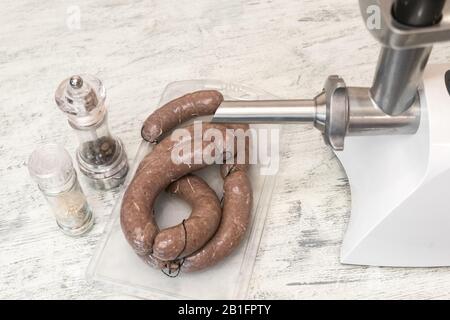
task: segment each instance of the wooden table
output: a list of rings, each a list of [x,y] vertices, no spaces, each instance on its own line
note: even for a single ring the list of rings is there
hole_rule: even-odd
[[[42,1],[20,0],[3,0],[0,9],[0,298],[88,299],[124,297],[117,294],[102,291],[86,282],[84,273],[117,198],[117,192],[101,192],[86,188],[89,200],[95,212],[96,226],[87,236],[77,239],[65,236],[59,231],[43,197],[29,177],[26,166],[27,158],[37,144],[48,141],[63,143],[73,155],[77,146],[76,136],[54,103],[54,92],[60,81],[72,74],[81,72],[92,73],[102,79],[108,90],[108,104],[112,131],[124,141],[131,162],[140,140],[139,128],[144,118],[154,108],[166,84],[176,80],[211,78],[246,84],[286,98],[312,97],[320,90],[326,77],[331,74],[339,74],[351,85],[370,86],[380,47],[364,28],[357,1],[295,0],[264,1],[258,0],[197,1],[157,0],[144,1],[110,0]],[[286,126],[284,139],[287,144],[251,284],[251,298],[450,298],[450,270],[446,268],[413,269],[349,266],[339,264],[339,249],[349,215],[350,195],[346,177],[333,153],[323,142],[319,133],[306,125]],[[450,61],[450,45],[436,45],[431,58],[432,63]]]

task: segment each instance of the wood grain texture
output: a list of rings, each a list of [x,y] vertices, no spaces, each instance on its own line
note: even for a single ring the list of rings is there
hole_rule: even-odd
[[[124,141],[131,162],[140,140],[139,126],[156,104],[166,84],[176,80],[208,78],[237,82],[265,90],[286,98],[311,97],[321,88],[326,76],[339,73],[349,85],[370,85],[380,46],[370,37],[361,20],[357,1],[295,0],[200,0],[196,1],[174,0],[87,0],[59,1],[3,0],[0,11],[0,298],[88,299],[124,297],[90,286],[84,279],[85,270],[117,197],[116,192],[100,192],[84,187],[95,213],[96,225],[90,233],[78,239],[72,239],[59,232],[43,198],[28,176],[26,161],[36,144],[46,141],[62,142],[73,155],[78,143],[63,114],[55,107],[53,96],[58,82],[74,73],[85,72],[97,75],[108,89],[108,104],[112,131]],[[450,298],[450,268],[393,269],[341,265],[338,260],[339,250],[349,213],[350,196],[346,176],[332,152],[325,146],[319,133],[306,126],[286,126],[284,138],[287,144],[251,284],[249,298],[307,298]],[[75,4],[81,11],[80,30],[72,30],[67,26],[68,8]],[[435,46],[430,62],[450,61],[450,45]]]

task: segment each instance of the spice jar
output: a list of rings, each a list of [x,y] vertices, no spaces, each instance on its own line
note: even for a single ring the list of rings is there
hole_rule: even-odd
[[[89,230],[93,224],[93,216],[84,194],[77,179],[77,175],[74,169],[70,155],[63,147],[56,144],[47,144],[41,146],[34,150],[29,159],[28,164],[28,169],[31,176],[34,179],[53,211],[58,225],[64,233],[73,236],[81,235]]]
[[[124,182],[128,169],[127,157],[122,142],[118,138],[111,135],[109,130],[107,118],[107,112],[105,104],[106,95],[106,91],[101,81],[93,76],[89,75],[75,75],[63,81],[56,90],[55,99],[58,106],[68,117],[68,121],[71,127],[76,131],[80,144],[77,150],[76,158],[81,172],[88,178],[88,182],[95,188],[107,190],[119,186]]]

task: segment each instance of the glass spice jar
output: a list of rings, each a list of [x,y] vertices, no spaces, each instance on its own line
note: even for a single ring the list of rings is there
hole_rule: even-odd
[[[124,181],[128,171],[128,163],[126,154],[122,143],[119,138],[112,136],[109,130],[107,118],[107,112],[105,104],[106,95],[106,91],[101,81],[93,76],[89,75],[75,75],[63,81],[56,90],[55,99],[58,106],[68,117],[68,121],[71,127],[76,131],[80,144],[77,150],[76,158],[81,172],[85,175],[92,186],[98,189],[107,190],[121,185]]]
[[[64,233],[71,236],[78,236],[88,231],[93,225],[93,217],[92,212],[88,204],[77,178],[70,155],[62,146],[55,144],[45,144],[35,149],[30,156],[28,163],[28,169],[31,176],[45,197],[54,214],[57,224]]]

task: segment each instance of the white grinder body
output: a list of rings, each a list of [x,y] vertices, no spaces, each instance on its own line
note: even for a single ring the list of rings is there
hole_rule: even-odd
[[[449,65],[428,65],[423,78],[423,86],[419,89],[421,110],[420,124],[417,133],[412,135],[369,136],[349,136],[346,141],[345,150],[335,152],[343,166],[348,177],[351,190],[351,217],[341,250],[341,262],[347,264],[417,267],[450,266],[450,128],[448,124],[450,120],[450,96],[445,83],[445,73],[450,69]]]

